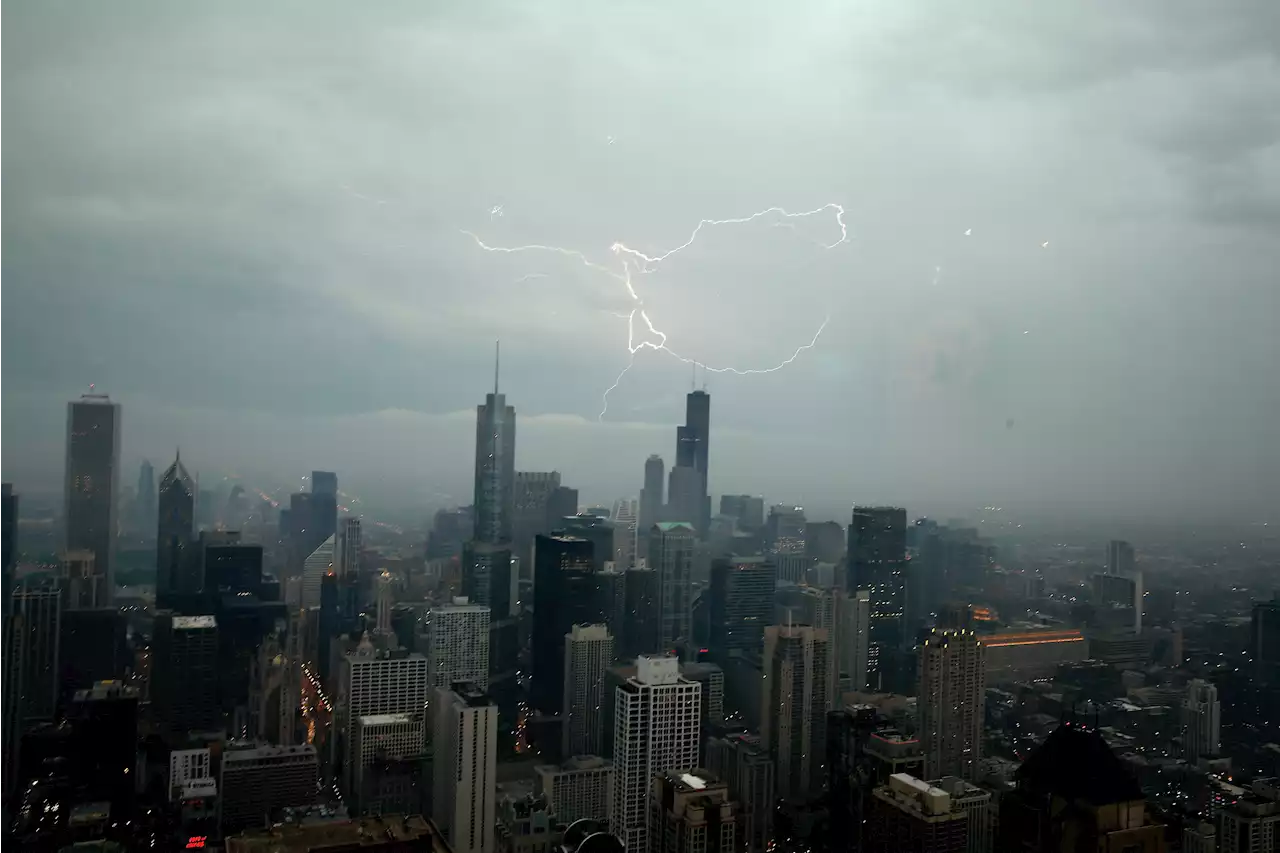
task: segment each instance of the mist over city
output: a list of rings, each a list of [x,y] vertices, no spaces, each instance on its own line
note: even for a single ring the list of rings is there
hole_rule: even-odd
[[[46,2],[5,6],[1,390],[3,482],[3,838],[17,849],[308,851],[336,842],[397,851],[706,853],[1253,849],[1280,831],[1280,381],[1280,4],[1244,0],[1099,3],[892,0],[708,3],[466,2]]]

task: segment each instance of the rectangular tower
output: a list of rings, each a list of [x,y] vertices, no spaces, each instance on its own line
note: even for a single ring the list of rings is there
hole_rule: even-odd
[[[919,649],[917,715],[919,737],[925,757],[925,772],[928,777],[954,776],[973,781],[981,757],[985,701],[985,650],[977,636],[970,630],[933,631]]]
[[[863,589],[869,590],[870,614],[868,653],[868,680],[872,689],[893,689],[901,653],[905,644],[906,574],[906,510],[898,507],[873,507],[855,506],[848,530],[847,568],[844,588],[848,591]]]
[[[771,626],[765,629],[763,665],[765,669],[760,711],[762,741],[776,763],[778,797],[803,799],[818,794],[825,783],[826,715],[832,703],[832,685],[829,679],[829,657],[831,653],[828,630],[809,626]]]
[[[601,751],[601,740],[606,730],[602,715],[605,674],[613,659],[613,638],[603,624],[575,625],[564,638],[564,684],[562,704],[563,726],[562,755],[566,757],[578,755],[598,755]]]
[[[438,708],[434,715],[434,755],[433,816],[437,825],[455,853],[491,853],[494,849],[494,831],[496,811],[496,762],[498,719],[497,705],[483,692],[471,684],[459,683],[451,689],[437,691]]]
[[[114,561],[118,524],[117,505],[120,469],[120,406],[112,402],[106,395],[88,394],[68,404],[65,482],[65,551],[87,550],[93,552],[97,569],[106,579],[108,605],[114,598]]]
[[[487,689],[489,670],[489,636],[490,608],[469,603],[466,597],[456,597],[451,605],[432,607],[428,612],[426,622],[427,636],[428,681],[431,688],[447,688],[456,682],[470,682],[482,690]]]

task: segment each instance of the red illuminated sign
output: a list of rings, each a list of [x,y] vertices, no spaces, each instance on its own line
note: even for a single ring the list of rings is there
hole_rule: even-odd
[[[186,845],[186,849],[198,849],[206,847],[207,836],[191,836]]]

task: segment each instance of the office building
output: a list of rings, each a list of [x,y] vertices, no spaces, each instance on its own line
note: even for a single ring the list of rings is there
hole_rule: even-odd
[[[387,814],[347,820],[337,818],[291,823],[266,829],[245,832],[226,840],[226,853],[313,853],[324,850],[358,850],[362,853],[449,853],[449,846],[443,841],[437,828],[422,815]]]
[[[1254,602],[1251,615],[1249,655],[1253,662],[1255,676],[1261,684],[1280,684],[1280,595],[1269,601]]]
[[[622,570],[635,566],[637,557],[637,533],[639,502],[635,499],[622,499],[615,503],[614,511],[612,517],[614,533],[614,550],[612,558],[617,569]]]
[[[428,684],[428,666],[426,657],[401,649],[375,648],[367,635],[354,652],[344,656],[334,711],[334,747],[340,778],[346,791],[355,791],[354,775],[358,765],[356,729],[360,717],[388,714],[420,715],[426,712],[430,695]]]
[[[321,606],[321,587],[325,576],[335,573],[336,545],[335,538],[331,535],[322,541],[305,559],[303,565],[301,606],[304,610]]]
[[[779,504],[771,507],[765,523],[765,548],[772,555],[803,555],[806,548],[805,536],[807,529],[807,522],[803,508],[791,505]]]
[[[848,543],[843,526],[835,521],[824,521],[820,522],[808,521],[806,525],[805,536],[806,555],[812,562],[837,563],[844,555]]]
[[[591,559],[593,567],[596,571],[601,571],[614,562],[616,538],[616,529],[612,522],[607,518],[587,513],[582,513],[559,520],[558,528],[552,535],[562,535],[588,540],[591,544]]]
[[[905,624],[906,592],[906,510],[901,508],[855,506],[848,530],[847,569],[844,587],[846,591],[867,589],[870,596],[870,614],[868,644],[868,683],[876,690],[892,689],[901,677],[901,651],[907,643]]]
[[[739,823],[738,804],[731,798],[728,786],[703,769],[686,772],[670,771],[655,776],[652,782],[649,804],[648,850],[652,853],[735,853],[738,849],[738,834]]]
[[[218,664],[218,624],[214,615],[180,616],[164,610],[156,614],[152,647],[150,689],[152,701],[152,715],[158,730],[170,740],[179,740],[189,732],[207,732],[223,728],[218,698],[219,675]]]
[[[491,624],[509,619],[513,614],[512,550],[508,545],[487,543],[472,539],[463,546],[462,563],[463,574],[462,583],[462,593],[473,602],[491,608]]]
[[[352,754],[354,763],[350,777],[354,804],[360,813],[369,813],[389,795],[386,789],[388,765],[425,763],[427,736],[426,713],[406,713],[364,715],[355,719]],[[410,804],[416,798],[408,797]]]
[[[434,757],[433,814],[437,825],[455,853],[488,853],[494,849],[494,829],[496,813],[496,762],[498,719],[497,706],[488,696],[473,685],[458,683],[451,688],[436,691],[438,707],[434,714]]]
[[[701,705],[702,711],[700,720],[704,731],[724,720],[724,699],[725,691],[723,670],[719,665],[711,662],[691,661],[682,661],[680,665],[681,676],[700,685],[702,694]]]
[[[1182,736],[1184,753],[1188,763],[1193,765],[1202,757],[1220,755],[1220,730],[1221,708],[1217,688],[1211,683],[1202,679],[1192,679],[1188,685],[1187,694],[1182,704]]]
[[[228,835],[250,828],[260,828],[270,820],[270,816],[284,809],[311,805],[317,798],[318,759],[315,747],[309,743],[303,745],[235,747],[229,748],[222,756],[219,784],[219,825],[223,833]]]
[[[646,460],[644,470],[644,483],[640,496],[638,526],[642,534],[647,537],[651,527],[663,519],[662,515],[665,504],[665,464],[661,456],[653,454]]]
[[[968,849],[968,813],[953,804],[951,795],[927,782],[905,774],[892,775],[887,784],[874,788],[870,819],[869,846],[871,850],[892,853],[903,850],[917,850],[932,853],[965,853]]]
[[[879,785],[887,784],[889,777],[897,773],[903,773],[920,778],[925,775],[925,759],[919,739],[905,735],[891,726],[881,726],[872,731],[865,744],[865,752],[872,771],[871,776]]]
[[[200,592],[199,578],[189,576],[186,552],[194,536],[195,524],[195,484],[177,453],[173,462],[161,475],[158,494],[158,515],[156,520],[157,566],[157,600],[163,605],[171,603],[173,595]]]
[[[117,502],[120,476],[121,408],[105,395],[88,394],[68,404],[64,506],[65,552],[87,550],[93,552],[96,571],[106,578],[108,606],[114,598],[114,566],[116,537],[119,526]]]
[[[1130,629],[1134,634],[1141,633],[1144,608],[1144,586],[1141,572],[1132,571],[1125,575],[1096,573],[1092,578],[1093,600],[1097,614],[1096,620],[1106,627],[1118,629]]]
[[[614,766],[612,762],[594,755],[573,755],[558,765],[548,764],[535,766],[535,794],[546,799],[548,806],[566,826],[580,819],[590,819],[608,823],[613,800]]]
[[[773,761],[759,736],[746,733],[735,733],[708,737],[705,744],[706,766],[712,775],[726,783],[731,799],[737,802],[739,813],[739,847],[749,853],[767,853],[774,839],[773,819],[776,803]]]
[[[58,694],[61,702],[66,703],[79,691],[101,682],[122,678],[129,660],[126,634],[127,626],[124,616],[116,606],[103,608],[66,610],[60,614],[60,634],[58,647],[59,681]]]
[[[523,578],[528,576],[531,571],[533,542],[536,535],[550,533],[556,528],[556,522],[548,515],[552,494],[562,485],[560,472],[536,472],[518,471],[515,475],[513,500],[512,543],[513,553],[519,558]]]
[[[612,726],[606,727],[603,715],[605,673],[613,660],[613,639],[604,624],[583,625],[575,624],[564,638],[563,691],[561,710],[563,717],[563,736],[561,750],[562,756],[600,754],[605,731],[612,733]]]
[[[487,688],[489,672],[489,635],[490,615],[489,608],[471,603],[464,597],[456,597],[451,605],[433,607],[427,612],[426,624],[428,672],[428,683],[431,688],[447,688],[456,682],[471,682],[482,690]]]
[[[680,676],[678,660],[674,657],[641,656],[637,661],[637,673],[616,689],[613,719],[615,776],[610,829],[629,850],[645,850],[648,843],[648,823],[647,802],[653,776],[668,771],[691,771],[698,765],[701,706],[701,686]]]
[[[659,571],[652,568],[635,568],[626,571],[624,577],[624,615],[619,637],[620,645],[617,656],[621,660],[633,660],[642,655],[659,653],[663,650],[661,613],[659,604],[661,592]]]
[[[338,557],[336,563],[338,577],[343,577],[359,574],[361,566],[362,540],[362,524],[361,519],[354,517],[346,517],[340,522],[338,538]]]
[[[79,767],[79,774],[86,784],[85,796],[108,801],[112,804],[113,814],[122,817],[130,814],[134,798],[137,760],[139,696],[136,690],[118,681],[102,681],[77,691],[67,705],[65,715],[75,734],[75,760]]]
[[[106,577],[96,570],[95,557],[93,551],[81,550],[64,553],[61,558],[60,583],[63,601],[62,605],[64,610],[81,609],[94,609],[106,606]]]
[[[172,750],[169,754],[168,788],[171,802],[178,800],[186,786],[192,783],[213,779],[213,768],[212,749],[207,748],[179,749]]]
[[[773,562],[766,557],[727,557],[714,560],[711,567],[709,598],[709,648],[712,659],[725,666],[730,658],[743,653],[759,653],[762,648],[765,628],[773,622],[776,577]]]
[[[825,782],[826,714],[833,707],[834,687],[829,680],[830,635],[827,629],[793,626],[770,626],[765,629],[763,663],[765,668],[760,711],[762,742],[775,761],[777,793],[780,798],[803,800],[821,793]]]
[[[1134,574],[1136,567],[1135,551],[1130,543],[1122,540],[1113,540],[1108,543],[1107,549],[1106,570],[1107,574],[1121,576]]]
[[[561,713],[565,680],[565,637],[575,625],[601,623],[603,616],[597,595],[592,543],[586,539],[568,535],[555,534],[535,537],[534,599],[531,650],[533,678],[531,696],[533,707],[540,712],[553,715]]]
[[[657,571],[660,627],[659,638],[662,651],[674,649],[683,641],[692,637],[691,585],[693,556],[696,543],[696,532],[690,524],[683,522],[663,522],[654,525],[650,533],[649,550],[649,566]]]
[[[17,549],[16,539],[19,503],[19,497],[14,491],[11,483],[2,483],[2,511],[0,511],[0,547],[3,551],[1,570],[3,574],[3,584],[0,590],[5,611],[9,607]]]
[[[474,489],[474,539],[478,542],[511,546],[514,509],[516,416],[514,407],[507,405],[505,397],[498,389],[498,365],[495,360],[494,390],[477,409]]]
[[[668,484],[668,500],[664,512],[664,517],[674,521],[682,521],[700,531],[697,520],[702,514],[702,506],[704,502],[702,474],[692,468],[677,465],[670,470]]]
[[[985,651],[978,637],[969,630],[933,631],[921,645],[919,652],[917,703],[918,731],[925,758],[925,772],[928,777],[956,776],[969,780],[975,779],[977,765],[982,756],[982,739],[985,708]]]
[[[746,495],[721,495],[719,508],[721,515],[728,516],[734,519],[739,530],[750,532],[757,531],[764,527],[764,505],[762,497]]]
[[[835,656],[837,671],[837,695],[852,691],[864,691],[867,687],[867,674],[869,655],[870,617],[870,591],[865,589],[846,591],[837,589],[834,593],[836,609],[836,645]]]
[[[28,723],[53,719],[57,706],[59,683],[61,624],[61,592],[56,586],[32,587],[25,585],[13,590],[5,623],[4,700],[6,708],[6,751],[17,742],[23,727]]]
[[[1160,853],[1164,850],[1165,827],[1151,820],[1141,787],[1097,731],[1063,723],[1026,757],[1016,776],[1017,788],[1001,793],[995,850],[1061,850],[1064,838],[1074,841],[1070,849]]]

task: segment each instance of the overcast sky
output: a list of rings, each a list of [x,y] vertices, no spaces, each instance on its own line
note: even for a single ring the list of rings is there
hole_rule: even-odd
[[[633,281],[647,312],[678,354],[717,367],[768,368],[788,359],[830,317],[815,346],[772,375],[712,375],[712,489],[834,508],[867,501],[1055,506],[1173,517],[1184,511],[1262,518],[1280,504],[1280,58],[1280,4],[1255,0],[1028,3],[1024,0],[809,0],[805,2],[91,3],[47,1],[6,6],[4,19],[3,474],[23,491],[50,487],[61,478],[65,404],[93,383],[123,404],[125,483],[144,456],[163,466],[179,443],[193,468],[276,481],[331,467],[352,487],[423,504],[469,498],[475,405],[491,385],[493,340],[503,340],[502,388],[519,413],[518,468],[558,469],[592,501],[636,493],[648,452],[672,456],[691,369],[667,353],[641,350],[598,424],[602,394],[628,362],[625,284],[563,255],[485,253],[462,229],[495,246],[559,245],[620,271],[615,240],[654,256],[686,242],[699,221],[842,204],[848,242],[832,213],[703,228],[694,244]]]

